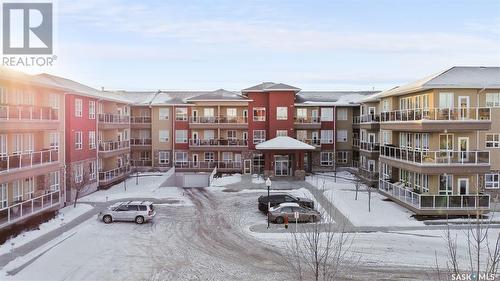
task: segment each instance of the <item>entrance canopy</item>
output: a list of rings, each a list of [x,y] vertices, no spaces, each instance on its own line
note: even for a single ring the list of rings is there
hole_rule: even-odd
[[[315,147],[295,139],[287,136],[279,136],[270,140],[257,144],[256,147],[257,150],[314,150]]]

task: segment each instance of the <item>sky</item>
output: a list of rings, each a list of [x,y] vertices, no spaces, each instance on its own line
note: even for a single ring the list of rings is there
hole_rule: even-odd
[[[56,5],[55,32],[55,52],[57,59],[54,67],[18,69],[32,73],[46,72],[75,80],[93,87],[114,90],[215,90],[220,88],[240,90],[265,81],[281,82],[307,90],[383,90],[419,79],[453,66],[500,66],[500,1],[423,0],[403,1],[354,0],[350,1],[294,1],[195,0],[185,1],[77,0],[57,0]]]

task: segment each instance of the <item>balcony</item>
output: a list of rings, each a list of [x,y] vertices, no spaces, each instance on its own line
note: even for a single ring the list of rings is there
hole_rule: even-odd
[[[116,156],[122,154],[127,151],[130,147],[130,142],[128,141],[100,141],[98,146],[99,152],[99,156],[102,157],[111,157]]]
[[[379,191],[383,194],[394,200],[399,204],[406,207],[419,215],[460,215],[475,214],[478,209],[481,213],[488,212],[490,208],[490,195],[485,194],[473,195],[442,195],[420,194],[406,188],[402,184],[392,183],[382,179],[379,179]]]
[[[399,168],[408,169],[416,172],[432,174],[451,173],[484,173],[489,171],[490,167],[490,155],[489,151],[427,151],[413,150],[390,146],[380,146],[380,158],[390,165],[395,166]]]
[[[135,149],[139,149],[141,148],[148,149],[151,147],[152,143],[152,139],[150,138],[133,138],[131,139],[130,140],[130,145]]]
[[[150,128],[151,126],[151,117],[147,116],[131,116],[130,118],[130,122],[131,128],[141,129],[142,128]]]
[[[369,115],[365,115],[359,116],[360,126],[360,128],[370,130],[376,130],[378,131],[380,127],[379,123],[380,119],[380,116],[375,114],[367,114]]]
[[[37,168],[41,168],[40,173],[44,172],[48,172],[53,169],[52,165],[49,166],[49,164],[57,164],[59,161],[59,153],[58,149],[53,149],[49,150],[42,150],[40,151],[15,154],[0,156],[0,174],[14,172],[20,177],[23,175],[18,172],[27,171],[31,174],[31,170]]]
[[[52,191],[49,193],[38,196],[28,200],[23,201],[13,205],[0,209],[0,229],[11,224],[18,222],[33,216],[44,211],[48,210],[52,208],[57,208],[61,205],[60,196],[60,191],[58,190],[56,191]]]
[[[352,120],[352,123],[355,125],[359,125],[360,123],[360,116],[354,116]]]
[[[210,150],[214,149],[233,150],[240,150],[248,147],[248,140],[226,139],[189,139],[189,148],[197,150]]]
[[[130,165],[126,165],[126,166],[121,167],[106,171],[103,171],[99,172],[99,180],[100,184],[102,184],[106,185],[122,179],[126,177],[130,172]]]
[[[115,114],[101,113],[102,114],[98,114],[98,122],[99,128],[104,129],[113,129],[128,128],[130,125],[130,116],[126,115]]]
[[[140,160],[135,159],[131,159],[131,166],[136,167],[152,167],[152,160],[144,159],[138,159]]]
[[[450,131],[473,130],[489,130],[491,126],[491,108],[485,107],[474,108],[471,107],[467,108],[440,108],[422,109],[400,110],[386,112],[382,112],[380,120],[382,129],[413,131],[421,130],[430,131],[441,131],[446,130]]]
[[[248,128],[248,117],[242,116],[217,116],[207,117],[201,116],[193,117],[192,115],[189,119],[190,128],[196,129],[197,128],[203,129],[204,128],[228,128],[243,129]]]
[[[297,139],[300,141],[313,146],[317,146],[317,147],[321,146],[321,143],[320,139]]]
[[[379,153],[380,148],[380,144],[379,143],[367,142],[360,142],[360,150],[367,152],[374,153]]]
[[[315,116],[299,117],[296,116],[294,119],[294,127],[297,129],[319,129],[321,128],[321,124],[320,117]]]
[[[0,105],[0,123],[3,130],[15,130],[32,129],[36,128],[38,130],[56,130],[59,126],[59,110],[51,107],[37,106],[13,105]]]
[[[180,169],[201,170],[205,169],[207,170],[211,170],[215,168],[219,170],[241,170],[243,166],[242,162],[228,161],[207,161],[203,162],[199,161],[200,162],[186,161],[174,161],[174,165],[176,169]]]
[[[360,139],[358,138],[353,138],[353,140],[352,144],[354,148],[359,148],[360,146]]]

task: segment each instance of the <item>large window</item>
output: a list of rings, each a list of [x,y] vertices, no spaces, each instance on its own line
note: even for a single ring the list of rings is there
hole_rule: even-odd
[[[442,195],[451,195],[453,190],[453,177],[452,175],[442,174],[439,179],[439,194]]]
[[[321,160],[320,162],[321,166],[333,166],[334,162],[334,153],[332,152],[321,152],[320,159]]]
[[[233,153],[231,152],[223,152],[222,155],[222,160],[225,162],[229,162],[233,161]]]
[[[256,144],[263,142],[266,140],[266,131],[264,130],[254,130],[253,133],[253,143]]]
[[[60,173],[59,171],[55,171],[50,173],[50,190],[52,191],[56,191],[60,189]]]
[[[93,160],[89,162],[89,180],[95,180],[96,178],[96,172],[97,170],[96,165],[96,161]]]
[[[14,202],[21,202],[23,199],[22,188],[22,184],[20,180],[17,180],[13,182],[13,198]]]
[[[175,139],[176,143],[187,143],[187,139],[188,131],[186,130],[176,130],[176,134]]]
[[[24,179],[23,187],[24,197],[25,200],[32,199],[34,194],[34,179],[33,177],[29,177],[29,178]]]
[[[348,112],[347,108],[338,108],[337,111],[337,120],[347,120],[348,116]]]
[[[500,178],[498,173],[492,173],[488,174],[485,174],[485,188],[488,189],[496,189],[500,188]]]
[[[439,135],[440,145],[440,151],[453,151],[453,134],[441,134]]]
[[[439,108],[453,108],[454,104],[454,93],[450,92],[440,92],[439,95]]]
[[[277,130],[276,132],[276,136],[286,136],[288,135],[288,131],[286,130]]]
[[[296,111],[296,119],[299,120],[306,120],[307,118],[307,108],[297,108]]]
[[[235,108],[227,108],[226,110],[226,114],[228,119],[231,120],[235,119],[237,116],[237,109]]]
[[[89,101],[89,119],[95,119],[95,112],[96,114],[95,109],[96,109],[95,106],[95,101]]]
[[[337,154],[337,163],[342,164],[346,164],[348,161],[348,151],[338,151]]]
[[[288,114],[287,107],[277,107],[276,110],[276,119],[279,120],[287,120],[288,118]]]
[[[14,140],[13,145],[14,143],[14,147],[13,152],[15,154],[21,154],[23,149],[23,138],[22,134],[14,134],[13,138]]]
[[[296,133],[297,139],[301,141],[305,141],[307,138],[307,130],[297,130]]]
[[[96,147],[95,131],[89,131],[89,149],[95,149]]]
[[[6,208],[7,206],[7,183],[2,183],[4,184],[0,184],[0,208]]]
[[[235,140],[237,139],[236,130],[228,130],[227,133],[227,139],[230,140]],[[213,130],[212,131],[213,133]],[[213,138],[213,135],[212,136]]]
[[[499,148],[500,146],[500,139],[499,134],[486,134],[486,142],[485,144],[487,148]]]
[[[82,149],[82,131],[76,131],[75,134],[75,146],[74,146],[76,150],[78,150]]]
[[[486,96],[486,106],[489,107],[500,107],[500,93],[487,93]]]
[[[205,152],[204,155],[204,161],[207,162],[214,162],[215,160],[214,156],[214,152]]]
[[[83,165],[81,164],[76,164],[74,167],[74,182],[77,183],[81,183],[83,180]]]
[[[187,163],[188,161],[188,153],[186,152],[175,152],[175,162],[178,163]]]
[[[321,121],[333,121],[333,108],[321,108],[321,115],[320,117]]]
[[[176,117],[176,121],[187,121],[187,112],[188,112],[187,108],[177,108],[175,109]]]
[[[159,151],[158,163],[164,165],[165,165],[169,164],[169,160],[170,156],[169,155],[169,151]]]
[[[78,117],[82,117],[82,100],[80,99],[75,99],[75,116]]]
[[[325,144],[329,144],[333,143],[333,130],[322,130],[320,131],[321,135],[321,143]]]
[[[164,143],[169,141],[169,130],[159,130],[159,142],[160,142]]]
[[[159,108],[159,120],[168,120],[169,118],[169,108]],[[187,115],[187,110],[186,113]]]
[[[347,142],[347,130],[338,130],[337,133],[337,142]]]
[[[262,107],[257,107],[253,109],[253,121],[266,121],[266,109]]]
[[[7,156],[8,152],[7,145],[7,134],[1,134],[0,137],[0,156],[3,157]]]

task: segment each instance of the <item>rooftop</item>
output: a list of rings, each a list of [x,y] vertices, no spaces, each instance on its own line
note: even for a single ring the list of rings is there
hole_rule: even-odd
[[[314,150],[315,147],[305,143],[293,138],[286,136],[279,136],[272,139],[263,142],[256,145],[256,149],[261,150]]]

